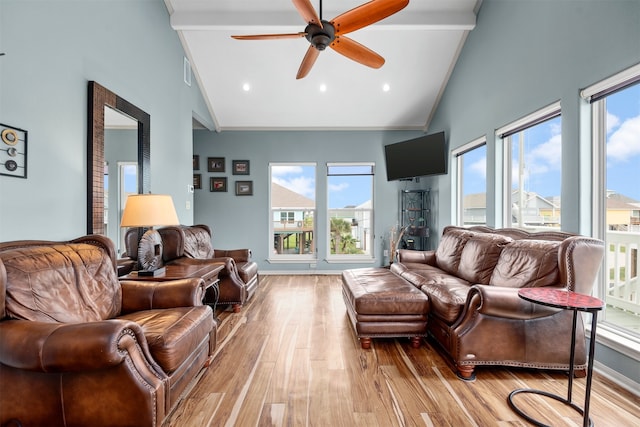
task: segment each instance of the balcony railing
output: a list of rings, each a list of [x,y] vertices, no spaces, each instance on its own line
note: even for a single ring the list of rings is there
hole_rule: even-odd
[[[638,255],[638,251],[640,244],[640,232],[633,232],[608,231],[606,237],[607,241],[606,264],[606,274],[607,284],[605,297],[607,305],[624,310],[640,316],[640,298],[638,272],[640,267]]]

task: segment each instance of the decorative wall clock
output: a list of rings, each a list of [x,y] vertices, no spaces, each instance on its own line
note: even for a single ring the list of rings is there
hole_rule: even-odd
[[[13,177],[27,178],[27,131],[0,123],[0,175],[15,176]]]

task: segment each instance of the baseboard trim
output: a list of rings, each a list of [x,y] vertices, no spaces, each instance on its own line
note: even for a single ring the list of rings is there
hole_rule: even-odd
[[[640,397],[640,384],[625,376],[596,360],[594,363],[594,370],[600,374],[633,394]]]

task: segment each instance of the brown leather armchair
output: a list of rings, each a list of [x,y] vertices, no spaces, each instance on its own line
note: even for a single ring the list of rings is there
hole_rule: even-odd
[[[114,244],[105,236],[91,235],[66,242],[22,241],[0,243],[0,374],[3,389],[0,395],[0,424],[30,425],[101,426],[125,425],[160,426],[189,384],[209,361],[216,344],[216,326],[210,307],[203,305],[204,283],[198,279],[157,282],[117,281]]]
[[[157,230],[162,237],[163,249],[163,260],[167,263],[214,262],[223,263],[225,267],[219,274],[220,282],[219,289],[218,304],[232,306],[234,312],[239,312],[241,308],[254,294],[257,289],[259,280],[257,263],[251,260],[251,249],[236,249],[230,250],[214,249],[211,242],[212,236],[210,227],[205,225],[186,226],[182,225],[164,227]]]

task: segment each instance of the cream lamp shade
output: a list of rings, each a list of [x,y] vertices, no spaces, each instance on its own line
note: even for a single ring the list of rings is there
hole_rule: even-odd
[[[149,227],[158,226],[179,225],[177,214],[171,196],[167,195],[153,194],[140,194],[138,195],[130,195],[127,199],[120,226],[123,227]]]
[[[166,195],[152,194],[128,195],[121,222],[121,227],[149,227],[141,239],[138,246],[138,276],[158,276],[165,272],[162,257],[163,246],[160,234],[152,227],[159,226],[180,225],[171,196]]]

